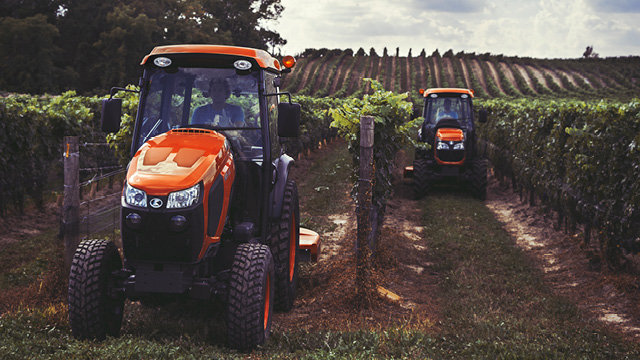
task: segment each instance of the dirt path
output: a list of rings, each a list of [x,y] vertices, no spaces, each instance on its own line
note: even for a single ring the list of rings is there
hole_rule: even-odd
[[[517,83],[513,74],[506,63],[500,61],[499,65],[501,70],[506,77],[509,82],[514,89],[518,89]]]
[[[350,57],[344,56],[337,65],[338,70],[335,73],[330,86],[328,94],[330,95],[335,93],[338,89],[337,87],[339,83],[342,84],[348,75],[351,70],[351,66],[352,62],[356,61],[358,59],[355,57]],[[347,62],[347,59],[352,60]]]
[[[517,245],[531,255],[544,274],[545,281],[553,288],[556,293],[568,299],[589,316],[602,322],[615,331],[631,339],[640,339],[640,309],[637,300],[640,295],[637,267],[624,272],[613,273],[605,266],[600,266],[594,259],[590,262],[587,257],[580,237],[567,235],[553,229],[554,219],[546,218],[539,207],[531,207],[526,203],[521,202],[518,195],[507,189],[503,188],[492,178],[488,192],[486,205],[504,225],[505,229],[515,238]]]
[[[396,66],[400,66],[397,63],[398,58],[394,56],[390,56],[391,61],[391,65],[387,67],[387,71],[385,73],[386,77],[390,78],[389,79],[388,84],[388,90],[394,91],[396,82],[396,78],[395,74]]]
[[[432,74],[433,78],[434,76],[435,82],[437,87],[441,87],[442,81],[441,83],[440,74],[440,70],[438,66],[438,64],[436,60],[432,55],[430,58],[429,56],[431,68],[433,69]]]
[[[546,68],[542,68],[543,73],[550,76],[556,84],[561,88],[564,89],[564,87],[561,80],[559,75],[554,71],[550,69]]]
[[[503,88],[496,68],[494,66],[492,62],[486,61],[485,63],[489,69],[490,75],[493,79],[498,88],[502,94],[506,94],[506,93]]]
[[[423,57],[418,57],[417,60],[417,64],[419,71],[418,76],[419,74],[419,78],[417,80],[416,86],[418,89],[421,88],[425,89],[429,87],[428,80],[427,82],[428,76],[428,68],[426,68],[425,62],[425,58]]]
[[[489,93],[486,85],[484,77],[482,75],[483,73],[481,68],[478,62],[479,61],[475,59],[471,59],[470,61],[470,65],[471,71],[473,71],[477,80],[478,80],[485,93]]]
[[[401,89],[401,91],[407,91],[411,93],[411,92],[413,88],[412,77],[411,75],[415,70],[412,65],[413,65],[412,59],[408,57],[406,58],[405,59],[405,66],[407,70],[405,76],[406,85],[407,89]]]
[[[0,219],[0,250],[6,246],[40,234],[58,226],[60,219],[60,208],[54,203],[47,204],[42,212],[32,208],[27,209],[23,215],[10,214],[6,217]]]
[[[348,73],[345,78],[349,81],[347,88],[347,94],[351,94],[357,90],[363,84],[361,79],[365,77],[365,67],[364,62],[369,61],[369,57],[357,57],[357,62],[351,71],[353,74]],[[359,64],[363,63],[363,65]]]
[[[527,85],[531,90],[531,91],[535,92],[533,85],[532,79],[530,79],[527,72],[523,66],[518,64],[514,64],[514,66],[516,69],[516,70],[520,72],[520,74],[524,79]]]
[[[322,58],[317,58],[308,62],[304,68],[304,72],[302,76],[302,78],[298,87],[295,91],[296,93],[303,89],[305,87],[308,80],[311,75],[311,71],[314,67],[317,61],[318,61]]]
[[[470,89],[472,88],[470,79],[467,67],[465,62],[463,58],[462,57],[459,59],[462,70],[466,86]]]
[[[451,61],[452,60],[448,57],[444,57],[442,58],[442,62],[445,72],[445,76],[451,88],[452,87],[456,87],[455,75]]]
[[[527,69],[531,72],[542,86],[548,89],[549,89],[549,87],[543,74],[540,70],[533,66],[529,65],[526,65]]]
[[[557,73],[561,76],[565,76],[569,82],[569,83],[575,87],[577,87],[578,86],[573,76],[569,73],[565,71],[561,70],[556,70]]]

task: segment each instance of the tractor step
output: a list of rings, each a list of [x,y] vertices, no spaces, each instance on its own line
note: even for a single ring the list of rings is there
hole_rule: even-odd
[[[299,249],[300,261],[306,261],[317,262],[320,251],[320,236],[315,232],[311,230],[304,228],[300,228],[300,238]]]
[[[409,165],[404,168],[404,178],[412,178],[413,176],[414,169],[413,165]]]

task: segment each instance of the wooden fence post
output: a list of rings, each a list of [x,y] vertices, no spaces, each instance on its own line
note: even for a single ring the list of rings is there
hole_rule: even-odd
[[[357,230],[356,253],[356,289],[360,299],[364,300],[366,305],[366,294],[371,282],[369,258],[370,253],[369,244],[369,239],[372,232],[372,226],[371,211],[372,207],[373,169],[374,120],[372,116],[362,116],[360,120],[360,144],[359,175],[357,201]]]
[[[80,200],[79,195],[79,140],[77,136],[66,136],[64,139],[63,158],[64,162],[64,192],[62,222],[65,253],[65,262],[67,269],[70,269],[74,254],[76,249],[79,244],[79,204]]]

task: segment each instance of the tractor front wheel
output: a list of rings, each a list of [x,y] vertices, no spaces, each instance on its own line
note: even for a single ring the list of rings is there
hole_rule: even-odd
[[[432,178],[432,172],[429,168],[427,161],[423,159],[415,159],[413,166],[414,169],[413,174],[413,182],[414,196],[416,200],[418,200],[425,196],[429,191],[431,186]]]
[[[117,287],[117,278],[114,272],[122,268],[122,263],[120,255],[114,243],[106,240],[86,240],[79,245],[74,255],[70,272],[68,290],[68,308],[70,325],[74,336],[79,339],[86,339],[105,340],[107,335],[117,337],[120,331],[124,307],[124,296],[116,291]]]
[[[485,159],[478,159],[473,162],[471,170],[472,172],[470,182],[470,187],[473,195],[479,199],[484,200],[486,199],[487,185],[487,163]]]
[[[297,281],[299,269],[299,257],[298,259],[300,226],[299,223],[299,207],[297,187],[294,181],[288,180],[285,189],[282,215],[280,219],[273,227],[270,235],[269,242],[276,266],[276,278],[275,305],[276,310],[283,311],[290,311],[293,306],[296,294]]]
[[[270,249],[266,245],[250,243],[239,244],[236,251],[230,273],[229,288],[227,307],[227,325],[228,339],[230,346],[242,351],[250,350],[266,342],[269,336],[272,321],[274,290],[274,264]]]

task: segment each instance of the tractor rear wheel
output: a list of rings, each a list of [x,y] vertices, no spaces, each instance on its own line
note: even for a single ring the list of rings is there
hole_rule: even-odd
[[[230,273],[229,288],[227,307],[227,328],[229,345],[241,351],[252,349],[266,342],[269,336],[272,321],[274,290],[274,264],[270,249],[266,245],[250,243],[239,244],[236,251]]]
[[[413,166],[414,169],[413,174],[413,180],[414,196],[416,200],[418,200],[425,196],[429,192],[431,185],[432,177],[432,173],[428,166],[427,160],[421,159],[415,159]]]
[[[122,268],[122,263],[120,255],[114,243],[106,240],[85,240],[78,246],[73,259],[70,272],[68,290],[68,308],[70,325],[74,336],[79,339],[86,339],[105,340],[107,335],[117,337],[121,328],[124,306],[124,296],[116,292],[117,287],[117,278],[113,272]]]
[[[274,259],[276,271],[276,277],[275,281],[276,285],[275,294],[275,309],[281,311],[290,311],[293,306],[296,295],[296,291],[299,268],[299,257],[298,259],[300,226],[299,223],[299,207],[297,187],[294,181],[288,180],[285,188],[282,214],[280,219],[273,227],[269,238],[269,242]]]
[[[472,172],[470,182],[470,187],[473,195],[479,199],[484,200],[486,199],[487,179],[487,164],[486,159],[477,159],[473,162],[471,170]]]

